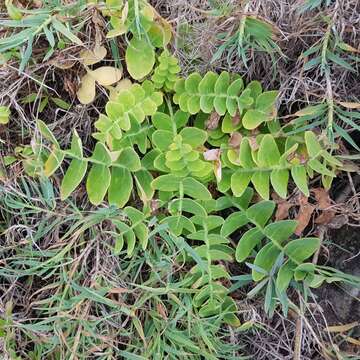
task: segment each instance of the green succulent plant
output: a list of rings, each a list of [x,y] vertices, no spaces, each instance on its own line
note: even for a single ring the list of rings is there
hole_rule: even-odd
[[[39,120],[38,127],[43,137],[50,142],[52,149],[44,165],[44,174],[49,177],[60,167],[66,157],[71,159],[70,163],[61,182],[60,191],[61,199],[66,199],[79,185],[84,178],[90,165],[90,169],[86,177],[86,188],[89,199],[92,204],[97,205],[101,203],[107,193],[109,203],[121,208],[125,206],[129,200],[133,187],[133,175],[138,186],[139,193],[139,197],[143,199],[148,197],[152,198],[152,191],[144,184],[152,178],[150,174],[146,171],[142,169],[140,159],[132,147],[125,147],[119,151],[115,151],[111,152],[103,143],[99,142],[96,145],[93,154],[89,157],[84,157],[83,152],[82,144],[78,134],[74,132],[70,150],[62,150],[53,134],[43,122]],[[143,175],[145,171],[147,175]]]
[[[193,176],[196,178],[207,178],[212,172],[212,167],[210,163],[206,162],[203,158],[202,152],[198,149],[203,145],[206,140],[206,132],[198,129],[190,128],[183,128],[179,134],[172,138],[173,134],[164,130],[158,130],[153,133],[152,138],[153,145],[162,152],[155,159],[154,164],[157,169],[165,172],[169,172],[179,177]]]
[[[141,85],[133,83],[129,89],[121,91],[114,100],[109,101],[106,106],[106,115],[101,114],[95,126],[98,131],[92,135],[98,140],[107,143],[111,147],[114,140],[120,140],[123,135],[123,131],[133,130],[136,125],[132,125],[132,121],[135,121],[140,124],[146,119],[146,116],[154,115],[163,101],[163,96],[161,92],[156,91],[152,82],[148,81],[144,81]]]
[[[258,81],[254,81],[248,84],[244,90],[244,80],[239,76],[232,76],[227,72],[223,72],[219,75],[212,72],[207,72],[204,77],[197,73],[193,73],[186,79],[181,79],[176,82],[175,89],[174,102],[179,105],[181,110],[189,112],[191,114],[196,114],[200,112],[209,113],[216,111],[221,117],[228,112],[232,117],[239,115],[242,119],[242,124],[245,129],[251,130],[266,122],[273,120],[276,117],[275,104],[278,93],[277,91],[272,91],[262,92],[262,86]]]
[[[93,135],[97,140],[92,156],[84,157],[80,138],[75,131],[70,150],[62,150],[54,136],[40,120],[38,126],[42,135],[51,145],[44,166],[44,175],[51,176],[67,158],[71,160],[60,185],[61,198],[66,199],[86,177],[86,190],[91,204],[98,205],[107,197],[109,204],[125,210],[128,221],[115,220],[115,253],[119,254],[126,242],[128,256],[132,256],[137,240],[144,250],[148,241],[147,219],[155,211],[157,221],[176,238],[182,249],[177,261],[192,265],[189,273],[178,281],[180,285],[194,292],[192,299],[193,308],[201,318],[216,317],[220,321],[238,327],[237,306],[227,285],[231,276],[221,264],[234,261],[247,262],[253,271],[247,281],[257,282],[252,295],[266,286],[265,308],[270,314],[275,310],[277,297],[287,312],[286,289],[293,284],[316,286],[330,276],[327,270],[311,267],[307,262],[320,245],[318,238],[295,239],[293,235],[298,222],[291,220],[270,222],[276,206],[270,198],[270,186],[283,198],[287,198],[290,176],[303,195],[309,196],[309,179],[319,173],[326,188],[343,165],[312,131],[288,135],[283,132],[276,117],[277,91],[263,91],[259,82],[254,81],[245,86],[241,77],[224,72],[219,75],[209,72],[203,77],[196,73],[185,79],[178,79],[173,89],[178,67],[167,52],[163,52],[151,80],[145,80],[139,84],[129,84],[110,99],[95,126],[98,131]],[[143,204],[143,212],[134,207],[130,200],[136,194]],[[265,200],[251,205],[254,191]],[[235,250],[232,244],[232,236],[242,233]],[[232,213],[224,219],[222,211],[230,209]],[[216,193],[208,191],[215,184]],[[166,94],[173,95],[173,102]],[[175,67],[169,71],[169,64]]]
[[[175,84],[178,79],[178,74],[181,70],[176,57],[170,54],[168,50],[164,50],[158,58],[158,62],[159,62],[158,66],[154,69],[154,73],[151,78],[154,83],[155,87],[159,89],[164,88],[165,91],[169,92],[174,90]]]
[[[275,138],[270,134],[261,135],[256,139],[255,148],[252,148],[250,139],[246,137],[243,138],[238,149],[230,149],[227,153],[228,160],[233,164],[242,167],[232,174],[231,181],[231,189],[237,197],[243,193],[251,181],[255,188],[262,198],[268,199],[270,192],[270,183],[278,195],[283,198],[287,198],[287,192],[290,175],[299,189],[307,196],[309,196],[308,181],[308,177],[313,177],[315,173],[322,174],[323,184],[326,188],[330,187],[332,180],[336,175],[336,170],[342,166],[341,162],[321,147],[313,132],[309,131],[304,134],[304,143],[297,143],[294,138],[290,137],[286,139],[285,146],[281,154]]]

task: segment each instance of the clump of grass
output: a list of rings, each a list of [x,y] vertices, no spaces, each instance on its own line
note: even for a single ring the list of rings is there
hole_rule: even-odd
[[[1,301],[4,306],[0,328],[3,341],[4,353],[14,358],[35,359],[63,357],[68,358],[107,358],[111,357],[128,359],[139,358],[154,359],[170,357],[199,359],[205,355],[210,359],[240,354],[241,348],[238,343],[227,343],[231,333],[215,320],[199,318],[191,309],[191,292],[181,285],[181,268],[177,268],[175,259],[181,252],[178,240],[156,223],[148,223],[151,230],[148,250],[143,253],[136,248],[133,258],[126,258],[125,250],[115,257],[113,250],[115,242],[112,219],[123,219],[124,215],[118,210],[110,208],[101,208],[91,211],[82,211],[72,202],[61,203],[57,201],[57,194],[50,182],[44,180],[39,184],[22,177],[17,183],[1,188],[1,262],[8,264],[0,270]]]

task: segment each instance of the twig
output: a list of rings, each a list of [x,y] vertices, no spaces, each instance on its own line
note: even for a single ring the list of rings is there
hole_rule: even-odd
[[[355,188],[355,186],[351,175],[348,171],[347,174],[349,181],[350,187],[354,195],[357,208],[356,209],[357,212],[360,212],[360,202],[358,197],[357,196],[357,192]]]
[[[315,253],[313,257],[312,263],[315,265],[317,264],[319,256],[323,241],[326,230],[326,227],[324,226],[319,226],[319,230],[318,237],[320,241],[320,245],[316,252]]]
[[[301,360],[301,348],[303,329],[303,322],[301,316],[298,316],[296,322],[295,340],[294,349],[294,353],[293,360]]]

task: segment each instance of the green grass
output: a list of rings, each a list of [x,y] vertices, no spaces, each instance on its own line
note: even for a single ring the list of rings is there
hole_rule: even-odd
[[[6,313],[0,327],[7,353],[16,354],[22,359],[45,359],[72,358],[87,359],[95,354],[98,359],[122,358],[127,359],[154,359],[165,358],[174,359],[201,358],[216,359],[220,356],[225,359],[230,359],[240,352],[240,344],[228,344],[226,339],[231,335],[227,329],[221,327],[221,320],[200,318],[192,309],[192,290],[182,285],[182,269],[178,267],[175,260],[182,250],[183,242],[169,234],[165,228],[153,221],[149,225],[151,230],[148,249],[144,252],[136,249],[133,258],[126,258],[126,251],[114,257],[111,220],[124,218],[119,209],[103,208],[93,211],[82,211],[69,202],[57,203],[51,183],[47,179],[39,184],[22,178],[17,187],[1,195],[1,213],[5,224],[14,223],[6,231],[3,227],[1,258],[8,265],[0,269],[1,286],[7,288],[15,283],[15,288],[9,289]],[[20,243],[14,243],[19,236],[23,237]],[[23,299],[21,293],[29,295]]]

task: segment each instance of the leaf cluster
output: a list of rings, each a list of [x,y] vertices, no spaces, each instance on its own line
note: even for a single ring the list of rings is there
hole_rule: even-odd
[[[341,138],[352,147],[358,151],[360,151],[359,147],[347,130],[360,130],[358,122],[360,118],[360,112],[359,114],[360,105],[359,103],[345,102],[340,102],[337,104],[330,104],[327,102],[323,102],[318,104],[308,106],[295,113],[296,118],[291,122],[284,129],[288,135],[293,135],[315,127],[323,127],[326,131],[326,135],[330,142],[334,142],[337,138]],[[329,115],[333,121],[329,125]]]
[[[110,204],[121,208],[125,206],[129,200],[133,187],[133,175],[136,179],[141,198],[145,188],[145,192],[150,198],[152,192],[146,184],[152,178],[151,174],[142,169],[139,156],[132,147],[125,147],[121,150],[111,152],[103,143],[99,142],[96,145],[94,151],[90,157],[84,157],[81,140],[75,131],[72,140],[70,150],[62,150],[54,136],[43,122],[39,120],[38,126],[41,133],[52,145],[52,149],[44,165],[44,172],[46,176],[50,176],[59,168],[66,157],[71,159],[69,166],[62,180],[60,188],[61,199],[66,199],[79,185],[86,175],[86,188],[89,199],[92,204],[97,205],[103,201],[106,194],[108,194],[108,200]]]
[[[22,72],[32,57],[33,51],[33,45],[42,37],[46,39],[49,46],[47,52],[42,60],[45,61],[51,57],[56,49],[62,47],[65,39],[77,45],[83,45],[83,43],[76,35],[78,27],[65,25],[61,19],[63,17],[73,17],[74,13],[78,13],[86,8],[86,4],[77,4],[63,5],[56,2],[53,4],[46,4],[39,10],[26,10],[18,8],[10,1],[6,1],[8,14],[11,19],[0,20],[0,26],[11,29],[10,35],[5,37],[0,40],[0,55],[5,53],[25,46],[25,50],[21,51],[21,60],[18,71]]]
[[[258,52],[267,53],[275,63],[276,61],[274,56],[276,53],[281,54],[281,51],[275,40],[276,31],[273,25],[261,19],[248,15],[242,15],[241,20],[235,32],[222,33],[218,36],[222,43],[218,48],[214,55],[213,54],[212,62],[218,61],[225,53],[229,64],[234,54],[240,58],[247,68],[252,52]]]
[[[286,298],[286,291],[289,286],[291,281],[295,281],[299,282],[305,280],[311,287],[315,278],[316,265],[304,262],[319,249],[320,241],[318,238],[313,238],[291,239],[297,226],[297,221],[291,220],[285,220],[273,222],[269,222],[275,209],[275,203],[271,201],[263,201],[241,211],[233,213],[226,220],[229,224],[236,222],[240,227],[250,223],[252,227],[244,233],[240,239],[236,249],[236,261],[242,262],[254,256],[253,264],[248,264],[252,270],[252,279],[259,283],[255,291],[258,291],[267,285],[266,295],[265,308],[266,311],[272,313],[275,308],[275,298],[279,298],[286,313],[287,311],[288,301],[284,301]],[[268,240],[258,251],[254,251],[260,244],[264,244],[264,239]]]
[[[253,81],[244,88],[244,83],[242,78],[237,75],[232,76],[227,72],[223,71],[220,75],[210,72],[206,73],[203,77],[199,73],[194,73],[185,79],[181,79],[176,83],[175,88],[174,102],[179,105],[180,109],[191,114],[196,114],[202,112],[208,114],[214,111],[221,116],[227,113],[233,117],[238,116],[242,117],[242,123],[245,129],[251,130],[256,128],[263,123],[274,119],[275,115],[275,105],[278,91],[269,91],[263,92],[261,85],[258,81]]]
[[[242,168],[235,171],[231,177],[231,188],[234,194],[238,196],[244,192],[251,181],[260,196],[265,199],[269,199],[270,189],[270,183],[278,195],[283,198],[287,197],[288,184],[291,176],[298,188],[302,191],[304,195],[309,196],[309,188],[308,190],[309,177],[313,177],[315,172],[323,176],[323,184],[326,188],[330,187],[332,180],[336,175],[336,170],[342,165],[341,162],[322,148],[312,131],[305,132],[303,142],[297,142],[293,137],[287,137],[281,153],[275,138],[270,134],[266,134],[256,139],[256,145],[252,147],[251,140],[246,137],[242,139],[238,149],[229,149],[227,155],[229,160],[233,165],[238,165]]]

